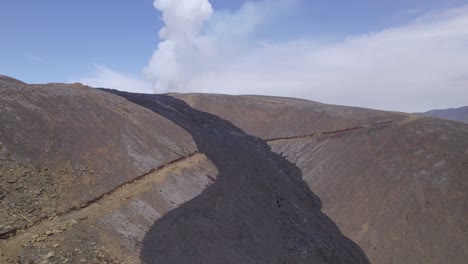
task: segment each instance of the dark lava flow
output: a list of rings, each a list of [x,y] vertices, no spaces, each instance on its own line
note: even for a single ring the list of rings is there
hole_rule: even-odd
[[[321,200],[311,192],[301,176],[301,172],[296,166],[272,151],[266,142],[258,138],[247,134],[229,122],[213,115],[193,109],[183,101],[164,95],[135,94],[110,90],[106,90],[153,111],[176,123],[191,134],[200,152],[206,155],[216,166],[219,172],[216,182],[211,185],[198,196],[157,220],[145,236],[140,257],[143,263],[169,263],[186,264],[191,263],[242,264],[345,263],[370,263],[358,245],[342,235],[335,223],[321,212]]]

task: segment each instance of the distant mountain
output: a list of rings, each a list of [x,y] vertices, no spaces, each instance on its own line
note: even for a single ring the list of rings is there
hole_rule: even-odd
[[[441,109],[433,110],[423,113],[422,114],[422,115],[441,118],[457,121],[461,122],[468,123],[468,106],[464,106],[464,107],[457,108]]]

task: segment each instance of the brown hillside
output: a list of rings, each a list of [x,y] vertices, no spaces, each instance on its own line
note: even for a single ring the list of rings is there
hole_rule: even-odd
[[[30,85],[6,76],[0,76],[0,234],[0,263],[139,263],[143,247],[143,256],[171,257],[176,263],[180,258],[179,249],[203,261],[207,258],[214,263],[225,256],[215,252],[229,252],[230,260],[256,260],[258,264],[267,259],[309,260],[348,263],[345,255],[365,264],[366,258],[353,243],[342,236],[341,232],[362,248],[372,263],[466,263],[468,252],[467,219],[468,213],[468,125],[439,119],[352,107],[337,106],[290,98],[196,94],[171,94],[195,108],[215,115],[210,116],[164,96],[120,94],[138,103],[133,103],[117,95],[78,84]],[[322,202],[301,185],[301,176]],[[168,242],[159,235],[184,234]],[[196,251],[191,244],[210,249],[210,254]],[[320,204],[340,230],[319,210]],[[265,138],[275,154],[262,141],[247,134]],[[218,235],[197,241],[215,229]],[[258,242],[268,237],[276,237],[266,245]],[[167,228],[175,218],[177,228]],[[206,232],[190,235],[197,228]],[[263,252],[274,247],[274,253]],[[235,247],[225,245],[237,243]]]
[[[122,256],[138,259],[138,244],[145,232],[156,218],[199,193],[216,177],[216,170],[202,155],[196,154],[197,149],[190,135],[168,120],[146,109],[131,103],[120,97],[79,85],[28,85],[9,78],[1,78],[0,83],[0,177],[0,263],[37,261],[54,251],[53,262],[78,262],[82,259],[89,263],[100,254],[120,260]],[[52,248],[53,244],[59,244],[59,248]]]
[[[430,118],[420,118],[410,115],[355,108],[328,105],[296,99],[253,96],[231,96],[195,94],[176,95],[194,107],[217,115],[231,121],[243,129],[267,139],[275,151],[282,154],[302,169],[304,178],[311,188],[323,201],[325,213],[333,219],[345,234],[360,245],[373,263],[466,263],[468,253],[467,218],[468,184],[468,126],[460,123]]]

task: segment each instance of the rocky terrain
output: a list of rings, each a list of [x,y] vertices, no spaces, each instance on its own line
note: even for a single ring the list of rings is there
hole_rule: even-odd
[[[324,212],[334,220],[345,235],[360,245],[373,263],[465,263],[468,258],[467,213],[468,167],[468,125],[456,122],[401,113],[393,113],[357,108],[326,105],[297,99],[251,96],[236,96],[189,94],[173,94],[184,100],[195,108],[209,112],[231,121],[246,131],[266,139],[275,152],[280,153],[298,166],[312,191],[322,199]],[[300,128],[294,127],[294,123],[304,124]]]
[[[139,95],[94,89],[80,84],[29,85],[5,76],[0,76],[0,237],[0,263],[200,263],[369,263],[421,263],[466,263],[468,256],[467,216],[468,164],[468,124],[408,114],[330,105],[298,99],[257,96],[236,96],[195,94]]]
[[[467,123],[468,123],[468,106],[464,106],[464,107],[445,109],[432,110],[427,112],[421,113],[421,115],[426,116],[436,117],[456,121]]]
[[[193,107],[202,111],[214,114],[233,123],[236,126],[248,133],[268,140],[269,139],[289,137],[296,137],[302,135],[308,135],[315,132],[328,131],[353,128],[365,124],[369,124],[384,123],[389,121],[406,119],[406,114],[400,113],[394,113],[367,109],[330,105],[310,101],[301,99],[261,96],[237,96],[206,94],[170,94],[170,95],[183,100]]]
[[[0,81],[0,192],[0,263],[48,263],[80,263],[124,262],[138,260],[140,244],[145,233],[158,217],[197,195],[216,178],[217,170],[204,155],[199,154],[190,134],[168,120],[144,108],[131,103],[120,97],[77,84],[28,85],[13,79],[2,77]]]
[[[369,263],[366,256],[357,245],[342,235],[334,223],[320,211],[322,204],[319,198],[312,193],[303,180],[300,170],[281,156],[272,152],[270,148],[263,140],[245,133],[230,123],[216,116],[195,110],[182,101],[165,95],[150,95],[134,94],[112,91],[133,102],[152,110],[179,125],[192,135],[200,152],[204,154],[215,164],[219,172],[217,181],[195,198],[158,219],[144,238],[141,258],[146,263],[305,263]]]

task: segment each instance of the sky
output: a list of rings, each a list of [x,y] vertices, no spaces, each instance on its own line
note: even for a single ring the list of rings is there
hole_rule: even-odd
[[[142,93],[197,92],[237,94],[258,94],[297,97],[325,103],[356,106],[378,109],[414,112],[468,105],[468,0],[259,0],[255,1],[235,0],[83,0],[78,1],[48,0],[0,0],[0,73],[31,83],[66,82],[80,82],[95,87],[105,87]]]

